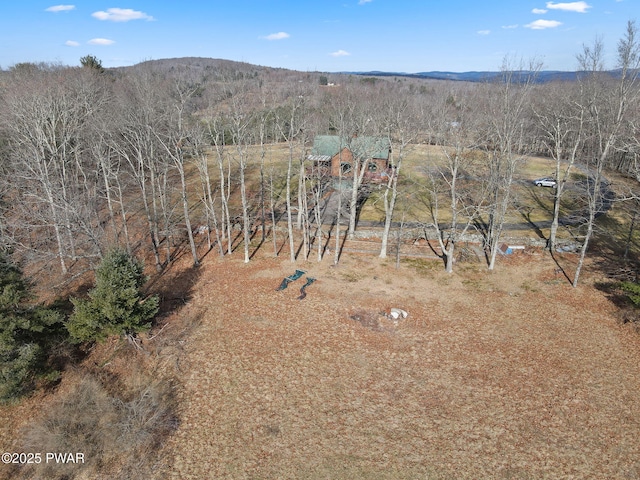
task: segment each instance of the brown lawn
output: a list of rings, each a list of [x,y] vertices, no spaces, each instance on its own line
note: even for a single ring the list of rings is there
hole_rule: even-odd
[[[499,258],[497,270],[490,274],[482,263],[458,263],[452,276],[444,273],[440,263],[419,258],[395,268],[393,259],[382,261],[372,255],[345,254],[339,267],[332,267],[332,254],[321,263],[289,263],[286,252],[276,260],[264,250],[250,264],[242,264],[240,252],[220,260],[212,251],[196,271],[176,264],[153,285],[163,292],[164,304],[179,308],[144,342],[146,353],[118,355],[118,343],[110,342],[95,349],[82,368],[126,375],[142,365],[159,376],[177,377],[178,427],[151,459],[140,459],[140,471],[130,459],[124,478],[191,479],[541,479],[640,479],[640,335],[616,321],[616,308],[593,284],[601,278],[595,270],[587,269],[580,288],[573,290],[547,253],[532,252]],[[3,451],[24,451],[18,432],[47,412],[47,405],[71,388],[78,374],[67,372],[57,392],[42,392],[16,406],[0,408],[0,441]],[[307,274],[282,291],[275,291],[282,279],[300,268]],[[396,324],[379,314],[395,306],[410,314]],[[303,300],[297,300],[307,276],[316,278]],[[568,269],[576,260],[567,255],[559,260]]]
[[[170,322],[199,317],[200,324],[186,339],[180,354],[171,361],[179,370],[179,427],[161,450],[157,478],[303,479],[532,478],[640,478],[640,337],[616,322],[614,306],[585,278],[582,288],[574,289],[554,271],[556,264],[542,253],[501,258],[496,273],[489,274],[481,264],[460,264],[451,276],[435,268],[393,267],[393,262],[352,255],[334,269],[330,261],[292,265],[285,259],[261,258],[244,265],[238,256],[220,260],[209,254],[186,305]],[[305,300],[297,300],[306,275],[278,293],[275,289],[297,267],[318,280],[308,288]],[[409,311],[409,317],[395,325],[377,313],[396,306]]]

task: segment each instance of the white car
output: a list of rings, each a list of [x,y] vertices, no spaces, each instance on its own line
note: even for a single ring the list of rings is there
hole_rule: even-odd
[[[540,179],[534,180],[534,184],[539,187],[556,187],[556,181],[552,178],[542,178]]]

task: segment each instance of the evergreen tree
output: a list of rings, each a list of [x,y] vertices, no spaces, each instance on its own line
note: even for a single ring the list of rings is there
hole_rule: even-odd
[[[53,339],[57,337],[62,321],[61,315],[54,311],[41,306],[30,304],[32,297],[30,284],[19,267],[14,264],[5,254],[0,253],[0,401],[4,402],[17,398],[32,388],[39,373],[44,373],[47,351]]]
[[[104,73],[105,70],[103,66],[101,61],[96,57],[92,55],[87,55],[80,58],[80,62],[82,67],[90,69],[95,71],[99,73]]]
[[[137,333],[150,329],[151,321],[158,311],[159,299],[156,295],[144,299],[141,289],[146,281],[143,271],[143,265],[134,257],[122,250],[112,250],[104,258],[96,270],[96,285],[89,293],[89,299],[72,299],[75,309],[67,324],[67,329],[76,342],[102,340],[111,335],[121,335],[133,338]]]

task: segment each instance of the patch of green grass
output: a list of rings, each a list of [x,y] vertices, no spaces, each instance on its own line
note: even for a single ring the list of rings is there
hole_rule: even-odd
[[[462,263],[457,266],[457,271],[466,273],[467,274],[484,272],[486,268],[485,264],[481,262],[472,262],[474,263],[468,262],[470,263]]]
[[[467,287],[468,287],[475,290],[484,290],[486,286],[486,282],[485,282],[480,279],[476,278],[464,278],[461,283]]]
[[[418,275],[423,276],[432,276],[432,272],[439,271],[443,269],[442,264],[439,260],[434,260],[418,258],[401,258],[401,264],[405,265],[415,270]]]
[[[488,279],[486,273],[486,266],[482,263],[468,263],[464,264],[459,264],[454,271],[459,273],[461,277],[461,283],[471,289],[479,291],[485,291],[490,289]]]
[[[531,180],[552,175],[555,171],[555,162],[551,159],[543,157],[530,157],[522,169],[522,175],[532,178]]]
[[[382,191],[374,191],[369,197],[361,208],[360,219],[366,221],[383,221],[385,216],[383,195]]]

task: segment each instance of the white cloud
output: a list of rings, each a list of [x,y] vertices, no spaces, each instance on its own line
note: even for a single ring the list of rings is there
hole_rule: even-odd
[[[536,30],[541,30],[551,28],[555,28],[563,24],[561,22],[553,20],[544,20],[540,19],[533,22],[524,26],[528,28]]]
[[[150,21],[155,19],[143,12],[130,9],[110,8],[106,11],[98,11],[93,13],[92,16],[97,19],[104,21],[125,22],[133,20],[146,20]]]
[[[348,56],[352,55],[348,52],[344,50],[340,50],[330,53],[331,56],[336,57]]]
[[[492,32],[489,30],[479,30],[477,33],[477,34],[482,35],[488,35]]]
[[[519,25],[518,24],[515,24],[511,25],[507,25],[500,27],[503,29],[514,29],[518,28]]]
[[[106,46],[111,45],[115,43],[115,41],[109,39],[101,38],[95,38],[88,41],[89,45],[97,45]]]
[[[577,1],[579,2],[561,3],[547,2],[545,6],[549,9],[568,11],[576,12],[581,13],[586,13],[588,8],[593,8],[584,1]]]
[[[535,7],[532,11],[533,14],[543,14],[547,13],[548,10],[544,9],[536,8]]]
[[[75,5],[55,5],[57,6],[52,6],[45,9],[45,11],[57,13],[58,12],[68,11],[73,10],[75,9]]]
[[[262,37],[267,40],[280,40],[289,38],[291,36],[287,33],[285,32],[277,32],[279,33],[275,33],[265,36],[266,37]]]
[[[372,2],[374,0],[359,0],[358,4],[360,5],[364,5],[364,4]]]
[[[65,45],[71,47],[77,47],[81,44],[80,43],[76,41],[69,40],[65,42]]]

